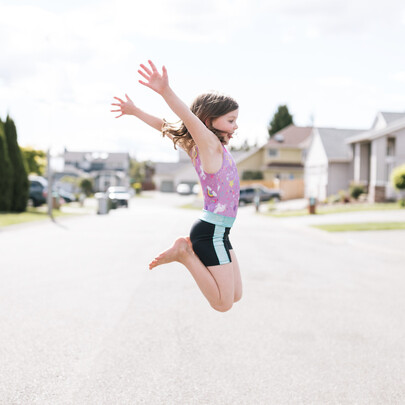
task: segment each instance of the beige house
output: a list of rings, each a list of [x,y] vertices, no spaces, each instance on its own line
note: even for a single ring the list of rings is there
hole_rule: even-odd
[[[304,165],[308,148],[311,140],[312,127],[299,127],[294,125],[290,125],[277,133],[264,145],[251,151],[235,157],[239,175],[243,182],[246,177],[247,172],[261,172],[263,175],[263,184],[269,187],[280,188],[284,200],[304,197]]]
[[[289,126],[278,132],[263,146],[236,158],[236,162],[240,176],[242,180],[247,171],[262,171],[264,180],[271,181],[275,179],[282,180],[302,179],[304,176],[304,164],[306,156],[306,152],[310,142],[312,127],[300,127],[293,125]]]

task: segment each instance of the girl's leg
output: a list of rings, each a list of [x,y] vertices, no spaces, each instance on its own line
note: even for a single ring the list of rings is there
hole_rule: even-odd
[[[239,265],[238,262],[236,255],[233,249],[232,249],[228,252],[230,252],[233,268],[234,278],[234,302],[235,302],[239,301],[242,297],[242,283]]]
[[[219,311],[224,312],[228,310],[232,307],[235,298],[234,285],[234,269],[232,263],[215,266],[206,267],[200,260],[193,250],[190,243],[189,238],[180,238],[175,241],[173,246],[158,256],[150,263],[149,268],[151,269],[159,265],[176,261],[182,263],[190,272],[202,292],[213,308]]]

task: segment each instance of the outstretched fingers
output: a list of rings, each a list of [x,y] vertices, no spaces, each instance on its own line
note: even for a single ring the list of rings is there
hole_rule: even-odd
[[[148,69],[145,65],[141,64],[140,63],[140,67],[145,70],[145,71],[150,77],[152,74],[152,73],[149,68]],[[139,69],[138,72],[140,72]]]
[[[143,72],[140,70],[138,70],[138,73],[143,76],[146,80],[150,80],[151,73],[148,77],[144,72]]]
[[[158,72],[157,69],[151,60],[148,60],[148,62],[150,65],[152,69],[152,70],[154,73]]]

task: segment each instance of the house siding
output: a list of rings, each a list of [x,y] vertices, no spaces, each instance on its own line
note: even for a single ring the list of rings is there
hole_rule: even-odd
[[[270,148],[266,150],[265,162],[266,166],[267,164],[281,162],[279,163],[290,162],[295,162],[299,163],[302,162],[302,151],[298,149],[288,149],[278,148],[278,155],[273,157],[269,155],[268,150],[273,148]]]
[[[329,163],[328,183],[327,194],[330,195],[337,194],[341,190],[347,190],[350,185],[350,180],[349,182],[351,171],[351,165],[348,161],[347,163],[336,162]]]
[[[265,152],[264,149],[259,149],[258,151],[242,161],[237,164],[237,168],[239,173],[240,178],[242,178],[244,170],[245,171],[252,171],[263,170],[263,156]]]

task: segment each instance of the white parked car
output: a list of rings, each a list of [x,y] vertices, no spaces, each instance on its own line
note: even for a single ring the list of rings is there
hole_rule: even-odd
[[[119,186],[115,186],[117,187],[109,187],[107,190],[107,195],[110,200],[111,200],[112,204],[112,208],[116,208],[122,206],[128,208],[131,196],[127,188],[125,187]]]

